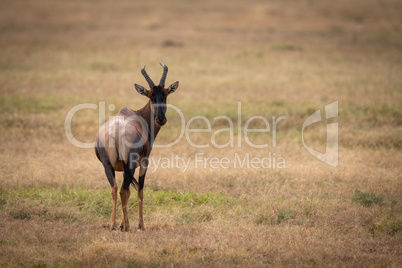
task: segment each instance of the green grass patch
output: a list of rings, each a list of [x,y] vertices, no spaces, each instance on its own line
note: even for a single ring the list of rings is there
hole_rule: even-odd
[[[58,97],[52,96],[24,96],[18,95],[20,96],[0,96],[0,113],[45,113],[63,109],[63,100]]]
[[[255,223],[258,225],[277,225],[281,224],[286,223],[296,218],[297,214],[294,210],[287,208],[283,208],[278,211],[270,215],[263,213],[258,214],[255,219]]]
[[[60,220],[89,222],[98,219],[107,219],[111,216],[112,210],[112,199],[110,191],[107,189],[89,190],[81,188],[70,188],[66,187],[58,188],[44,187],[38,188],[33,187],[29,188],[21,188],[8,191],[0,190],[0,204],[4,204],[0,208],[6,210],[11,217],[15,219],[30,219],[34,217],[38,217],[47,220],[55,221]],[[210,221],[213,217],[212,211],[219,211],[219,213],[224,213],[237,202],[223,193],[198,193],[193,191],[179,192],[168,190],[154,190],[150,189],[145,191],[144,196],[144,203],[146,211],[150,213],[157,211],[160,213],[170,213],[174,208],[178,208],[183,211],[175,222],[188,224],[198,222]],[[132,195],[129,201],[129,207],[132,209],[138,207],[138,201],[132,190]],[[120,210],[120,201],[118,200],[118,207]]]
[[[294,219],[296,215],[297,214],[293,211],[289,209],[283,209],[278,212],[276,220],[276,223],[279,224],[286,222],[291,219]]]
[[[90,221],[96,218],[109,217],[112,211],[112,205],[110,191],[102,190],[88,190],[80,188],[71,189],[64,187],[58,189],[47,187],[41,188],[21,188],[9,191],[7,194],[8,198],[7,205],[3,208],[7,210],[10,216],[16,219],[29,219],[33,217],[38,217],[47,220]]]
[[[176,223],[181,224],[190,224],[197,223],[208,222],[212,220],[213,218],[213,213],[210,211],[197,210],[193,211],[188,211],[183,213],[178,217],[176,219]]]
[[[356,190],[354,195],[352,198],[352,202],[358,203],[359,204],[365,207],[369,207],[373,205],[373,204],[382,205],[386,205],[391,207],[396,204],[396,200],[394,198],[386,196],[387,195],[381,194],[377,195],[373,192],[364,192],[357,190]]]
[[[397,234],[398,232],[402,231],[402,218],[397,218],[399,219],[386,219],[382,220],[376,224],[372,227],[384,233],[386,233],[392,236]]]
[[[388,235],[393,236],[402,231],[402,218],[400,215],[399,217],[391,210],[381,215],[379,219],[371,224],[369,227],[370,232],[374,235],[377,233],[384,233]]]
[[[146,190],[144,197],[144,203],[148,210],[155,210],[159,208],[169,209],[175,207],[190,207],[195,208],[204,205],[212,206],[215,209],[224,209],[234,205],[235,201],[231,198],[222,193],[214,193],[210,192],[204,193],[198,193],[193,191],[179,192],[174,191],[170,190]],[[132,205],[137,205],[136,203]]]
[[[304,49],[301,46],[293,44],[285,43],[283,44],[277,44],[271,45],[271,49],[273,50],[286,51],[301,51]]]
[[[11,210],[9,213],[10,216],[15,219],[31,219],[31,213],[32,215],[31,211],[25,210]]]

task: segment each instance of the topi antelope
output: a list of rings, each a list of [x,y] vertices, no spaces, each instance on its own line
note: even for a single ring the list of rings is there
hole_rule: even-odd
[[[145,96],[150,99],[143,108],[136,111],[126,108],[121,109],[116,117],[112,118],[103,125],[99,130],[96,137],[95,151],[98,158],[103,164],[107,178],[112,188],[113,209],[110,229],[113,230],[116,226],[116,216],[117,186],[115,176],[115,171],[124,171],[124,179],[120,191],[123,214],[120,229],[124,231],[129,231],[129,222],[127,212],[128,200],[130,196],[130,191],[129,187],[131,183],[138,192],[139,220],[138,228],[144,231],[143,214],[143,190],[145,177],[148,165],[148,158],[151,152],[154,140],[160,129],[167,121],[165,114],[167,109],[166,104],[167,96],[177,90],[179,83],[178,81],[165,88],[165,82],[168,70],[168,67],[160,63],[163,68],[163,73],[159,85],[156,86],[146,72],[144,66],[141,71],[149,86],[149,90],[139,85],[135,84],[135,88],[139,94]],[[137,182],[133,175],[137,167],[139,167],[139,178]]]

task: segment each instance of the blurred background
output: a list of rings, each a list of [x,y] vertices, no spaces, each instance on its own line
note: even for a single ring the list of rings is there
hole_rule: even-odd
[[[402,228],[401,208],[402,44],[402,2],[398,0],[317,1],[313,0],[184,1],[110,1],[2,0],[0,12],[0,207],[2,221],[1,260],[17,265],[24,261],[48,264],[65,263],[111,265],[117,260],[102,253],[104,248],[117,253],[123,244],[132,248],[121,255],[124,264],[131,264],[135,252],[143,265],[183,264],[183,255],[188,257],[188,264],[242,264],[347,265],[392,265],[400,263],[398,244]],[[254,144],[269,143],[267,150],[254,149],[243,143],[243,147],[195,149],[184,140],[172,148],[153,150],[152,157],[169,157],[171,152],[190,159],[198,151],[209,157],[233,157],[235,152],[263,158],[270,152],[286,159],[286,169],[232,169],[218,170],[193,168],[183,174],[177,169],[160,169],[147,176],[145,200],[155,201],[162,193],[172,202],[171,191],[176,200],[167,207],[145,210],[145,226],[150,226],[150,232],[139,239],[134,232],[125,237],[98,228],[110,219],[111,202],[107,180],[93,150],[76,148],[65,137],[64,119],[70,109],[80,103],[115,104],[116,110],[106,110],[106,119],[125,107],[137,110],[148,101],[134,90],[134,83],[148,86],[139,70],[145,65],[153,81],[159,81],[162,71],[159,61],[169,66],[166,85],[179,81],[180,87],[167,101],[181,109],[187,121],[195,115],[207,116],[213,131],[230,126],[223,121],[214,121],[215,116],[226,115],[237,125],[238,101],[242,106],[242,126],[253,114],[268,118],[286,116],[277,126],[276,147],[272,147],[273,133],[250,133]],[[339,102],[339,167],[332,168],[310,156],[301,144],[301,127],[308,116],[333,101]],[[72,130],[78,141],[93,142],[98,129],[98,110],[86,109],[74,115]],[[199,210],[190,210],[194,201],[181,204],[177,197],[188,190],[196,196],[207,193],[218,198],[222,194],[241,203],[223,202],[225,210],[218,210],[211,204],[203,204]],[[324,120],[305,131],[305,142],[317,150],[325,152],[326,133]],[[159,134],[157,143],[165,144],[176,139],[180,131],[178,114],[168,110],[168,123]],[[369,198],[382,195],[384,203],[367,208],[352,202],[353,198]],[[196,144],[211,143],[211,132],[190,136]],[[104,214],[80,207],[84,202],[104,209]],[[229,140],[228,132],[215,136],[221,145]],[[73,192],[94,198],[80,202]],[[85,234],[79,244],[76,229]],[[195,239],[192,235],[195,231],[204,234]],[[191,127],[205,128],[201,121]],[[54,231],[45,236],[44,227]],[[264,127],[257,120],[252,127]],[[291,238],[282,236],[283,232],[292,233]],[[135,196],[130,206],[136,210]],[[106,237],[107,242],[98,237],[99,233]],[[21,227],[29,226],[31,234]]]

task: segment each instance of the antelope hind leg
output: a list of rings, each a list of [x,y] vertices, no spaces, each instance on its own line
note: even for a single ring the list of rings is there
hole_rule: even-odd
[[[128,204],[128,200],[130,196],[130,192],[129,188],[125,189],[121,188],[120,193],[121,200],[122,204],[122,209],[123,213],[122,220],[120,227],[121,230],[124,231],[128,232],[130,227],[129,225],[128,214],[128,208],[127,210]]]

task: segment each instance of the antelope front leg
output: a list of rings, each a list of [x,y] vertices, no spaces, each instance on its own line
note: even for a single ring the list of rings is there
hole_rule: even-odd
[[[147,172],[148,165],[148,161],[145,161],[145,164],[140,166],[140,176],[138,179],[138,214],[139,218],[138,225],[138,229],[143,230],[145,230],[144,225],[143,207],[144,193],[144,189],[145,175]]]
[[[112,188],[112,192],[111,190],[112,195],[113,207],[111,223],[110,228],[111,231],[115,229],[116,225],[116,216],[117,198],[117,185],[115,179],[114,181],[114,186]]]
[[[145,230],[144,226],[143,217],[143,190],[145,179],[145,177],[148,165],[148,159],[145,159],[145,161],[141,161],[139,179],[138,199],[139,215],[139,220],[138,229],[141,230]]]
[[[139,220],[138,229],[143,230],[145,230],[143,220],[143,190],[142,188],[139,192],[138,190],[138,199],[139,215]]]

